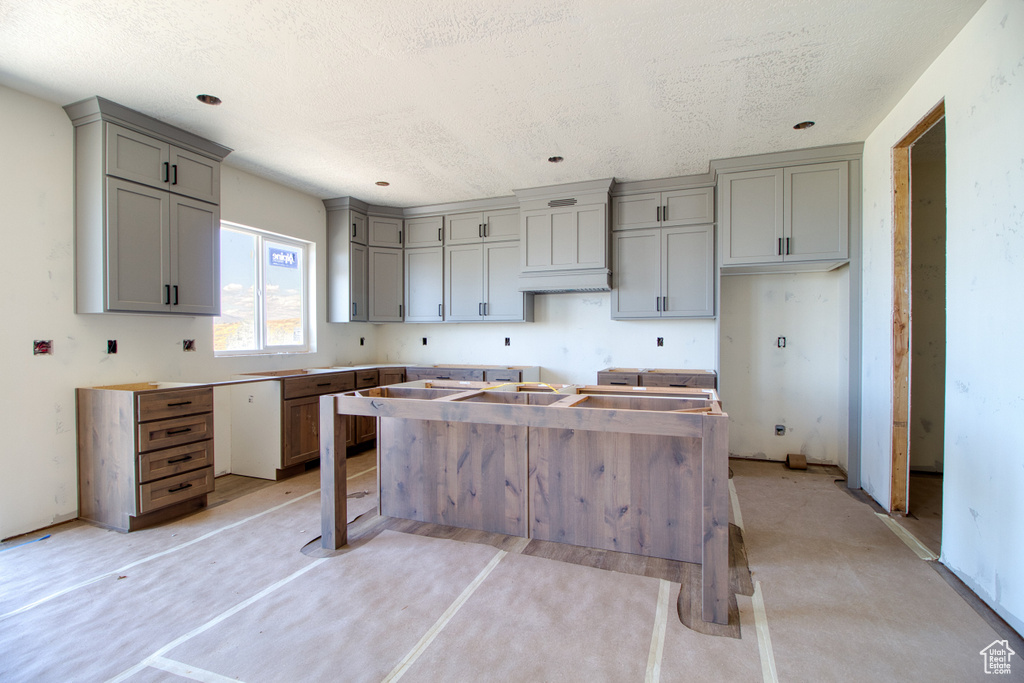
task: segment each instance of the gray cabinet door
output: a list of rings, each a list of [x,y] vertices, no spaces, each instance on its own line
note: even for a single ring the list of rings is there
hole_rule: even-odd
[[[106,147],[105,172],[109,175],[166,190],[168,185],[170,170],[170,145],[160,140],[111,123],[105,123]]]
[[[366,215],[361,213],[349,210],[349,219],[351,223],[351,241],[363,245],[367,245],[368,241],[368,220]]]
[[[524,321],[524,293],[518,291],[519,259],[519,242],[500,242],[484,245],[483,258],[484,282],[484,319],[495,321]]]
[[[662,303],[661,296],[661,262],[662,238],[660,229],[630,230],[613,233],[614,253],[614,274],[615,284],[611,296],[612,314],[613,319],[648,318],[660,317]]]
[[[443,216],[438,216],[405,219],[405,247],[410,248],[438,246],[443,245]]]
[[[578,268],[607,268],[607,208],[605,204],[532,210],[524,213],[522,219],[521,267],[523,272],[559,270]]]
[[[520,238],[519,209],[504,210],[484,212],[483,217],[484,228],[483,233],[485,241],[518,241]]]
[[[660,221],[661,193],[650,193],[646,194],[616,197],[613,200],[613,226],[615,230],[630,229],[641,229],[659,227]]]
[[[219,202],[220,192],[220,163],[212,159],[171,146],[170,155],[169,190],[174,193],[213,203]]]
[[[349,259],[349,287],[350,305],[349,322],[367,322],[369,318],[369,291],[368,268],[368,247],[352,242],[350,246]]]
[[[372,247],[403,247],[403,219],[386,217],[370,216],[368,230],[368,245]]]
[[[445,320],[450,321],[477,321],[483,319],[483,296],[484,284],[483,261],[483,244],[471,244],[445,248]]]
[[[437,322],[443,320],[443,291],[444,255],[442,246],[405,250],[405,322]]]
[[[399,249],[383,248],[370,246],[368,255],[369,267],[369,322],[401,322],[403,318],[403,251]]]
[[[483,233],[484,217],[482,212],[471,212],[445,216],[445,246],[478,243],[483,241]]]
[[[666,192],[661,193],[661,223],[663,227],[678,225],[711,224],[714,220],[714,188],[708,187]]]
[[[833,259],[846,259],[848,255],[849,213],[848,197],[849,191],[848,162],[837,162],[784,168],[785,199],[783,219],[785,238],[783,250],[786,261],[799,261]]]
[[[781,262],[783,258],[783,168],[721,174],[719,178],[719,216],[722,228],[722,264],[729,265]]]
[[[106,309],[112,311],[167,312],[170,295],[170,195],[165,191],[110,177],[107,182],[106,283]],[[102,268],[102,264],[79,264],[79,268]]]
[[[662,317],[714,317],[714,231],[711,225],[687,227],[667,228],[661,229],[661,285],[662,299],[660,308]]]
[[[220,265],[219,245],[220,217],[218,206],[189,198],[170,195],[170,310],[174,313],[201,315],[220,315],[220,289],[219,285]]]

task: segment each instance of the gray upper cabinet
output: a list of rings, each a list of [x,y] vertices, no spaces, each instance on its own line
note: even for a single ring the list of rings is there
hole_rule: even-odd
[[[368,228],[368,246],[373,247],[403,247],[403,222],[402,218],[376,216],[370,216]]]
[[[490,244],[483,243],[445,247],[445,320],[457,322],[478,321],[533,321],[533,295],[520,292],[517,288],[519,260],[518,242],[498,242]]]
[[[405,303],[404,318],[405,322],[439,322],[444,319],[443,306],[444,253],[442,247],[428,247],[415,249],[406,249],[404,253],[405,261]],[[413,233],[408,226],[410,239]]]
[[[402,322],[404,310],[403,297],[404,292],[403,279],[403,251],[399,249],[386,248],[370,246],[368,251],[369,301],[369,322]]]
[[[640,229],[680,225],[710,224],[714,219],[714,189],[710,187],[622,196],[613,198],[613,230]]]
[[[92,98],[64,107],[75,128],[75,231],[76,311],[80,313],[129,312],[218,315],[220,310],[219,213],[220,162],[231,150],[102,98]]]
[[[155,138],[115,124],[107,123],[106,174],[166,190],[173,193],[213,203],[219,203],[220,165],[219,161],[190,152]]]
[[[453,214],[445,216],[445,245],[452,246],[462,244],[470,244],[488,241],[511,241],[519,239],[519,209],[504,209],[498,210]]]
[[[556,207],[524,212],[521,224],[523,242],[521,254],[521,272],[588,268],[606,268],[608,264],[607,253],[607,204],[595,204],[591,205]]]
[[[443,246],[443,216],[437,216],[426,217],[410,218],[405,220],[405,247],[410,248]]]
[[[612,319],[714,317],[714,232],[712,224],[655,229],[618,231],[614,233],[615,285],[611,299]]]
[[[335,208],[328,206],[327,218],[328,281],[327,294],[328,322],[340,323],[347,322],[368,322],[368,275],[367,216],[359,211],[342,208]]]
[[[849,221],[849,163],[845,161],[719,174],[719,213],[721,232],[723,266],[755,264],[777,264],[805,261],[834,261],[848,259]]]

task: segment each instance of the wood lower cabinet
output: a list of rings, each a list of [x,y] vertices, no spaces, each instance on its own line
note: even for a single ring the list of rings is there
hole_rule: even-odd
[[[319,395],[283,401],[282,464],[282,468],[290,467],[319,457]]]
[[[208,493],[214,490],[213,391],[210,387],[168,387],[154,383],[137,384],[77,389],[79,492],[79,517],[121,531],[132,531],[205,506]]]
[[[611,385],[641,387],[670,387],[715,389],[717,384],[717,372],[709,370],[630,368],[608,368],[597,372],[597,384],[602,385]]]

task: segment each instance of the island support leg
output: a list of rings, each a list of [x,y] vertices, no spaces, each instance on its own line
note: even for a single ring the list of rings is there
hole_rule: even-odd
[[[321,484],[321,547],[328,550],[336,550],[347,544],[347,514],[346,417],[338,414],[334,397],[330,394],[320,397],[319,416],[320,468]]]
[[[706,416],[703,421],[702,458],[703,480],[702,613],[702,619],[706,622],[729,624],[729,568],[728,564],[729,512],[727,417]]]

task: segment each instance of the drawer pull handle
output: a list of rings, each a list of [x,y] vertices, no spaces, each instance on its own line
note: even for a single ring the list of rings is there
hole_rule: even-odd
[[[192,459],[192,455],[186,455],[181,457],[170,459],[166,462],[169,464],[173,464],[188,461]]]
[[[437,376],[436,379],[443,380],[449,380],[452,378],[449,376]]]
[[[191,405],[193,401],[189,400],[185,401],[170,403],[167,404],[168,407],[175,407],[180,406]]]
[[[176,487],[170,488],[166,491],[170,493],[178,492],[192,487],[192,483],[184,483]]]
[[[688,385],[684,384],[674,384],[670,383],[669,386],[672,387],[677,387],[684,388]]]
[[[329,382],[325,383],[319,383],[315,386],[322,387],[329,386],[332,384]]]
[[[192,427],[186,427],[184,428],[171,430],[167,430],[166,433],[168,436],[187,433],[192,431]]]
[[[626,382],[620,382],[610,381],[609,384],[614,385],[619,385],[626,386],[629,384]]]

